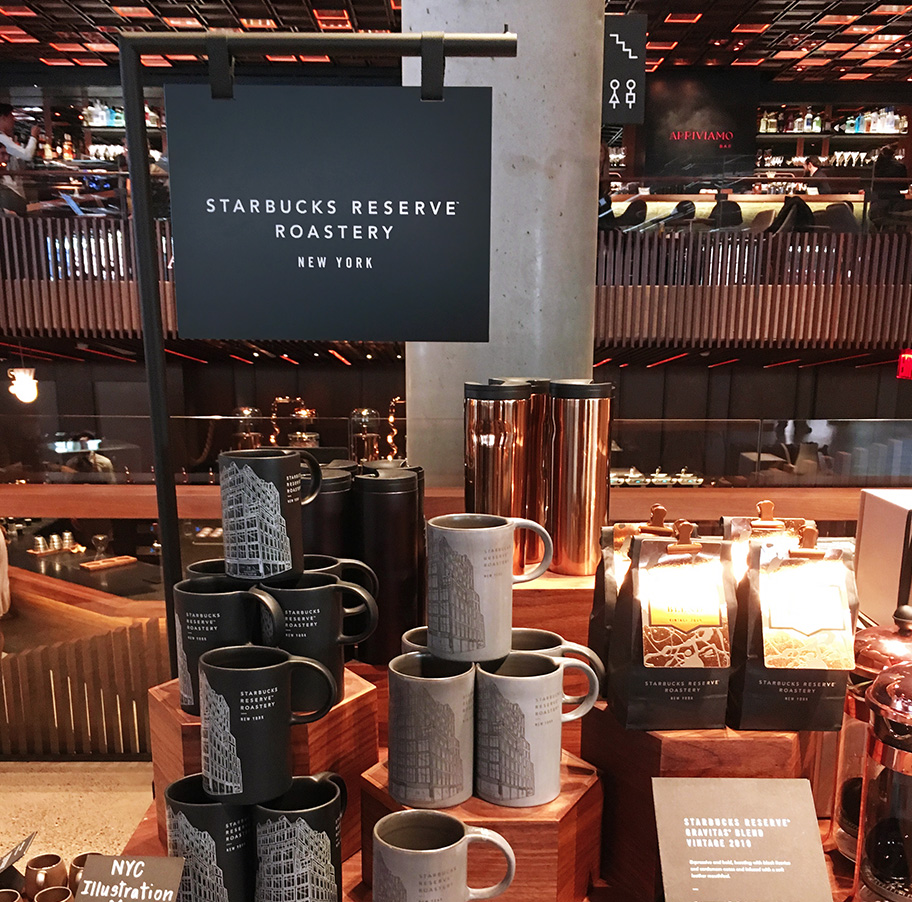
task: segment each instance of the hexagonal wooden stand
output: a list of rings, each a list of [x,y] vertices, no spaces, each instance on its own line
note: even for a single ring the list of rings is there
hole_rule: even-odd
[[[348,788],[348,804],[342,823],[341,835],[343,860],[361,849],[361,802],[359,788],[360,775],[379,760],[377,721],[377,689],[346,668],[344,699],[319,721],[291,727],[293,767],[294,775],[305,775],[328,770],[341,774]],[[177,679],[149,689],[149,710],[154,781],[159,835],[165,839],[165,817],[164,790],[170,783],[185,775],[199,772],[201,766],[200,719],[180,709]]]
[[[502,834],[513,848],[516,858],[516,876],[510,888],[501,898],[508,902],[580,902],[585,899],[590,884],[598,872],[602,794],[595,768],[563,751],[561,769],[561,794],[554,802],[530,808],[510,808],[491,804],[474,797],[461,805],[443,810],[470,825],[487,827]],[[387,764],[385,760],[363,774],[361,782],[362,836],[362,880],[369,886],[372,880],[372,858],[370,854],[373,826],[383,815],[406,808],[389,797]],[[473,846],[469,855],[469,884],[477,887],[497,883],[504,874],[503,856],[495,849]]]
[[[630,902],[654,902],[660,881],[657,836],[651,783],[652,777],[756,777],[797,778],[807,775],[802,754],[802,734],[790,732],[715,730],[647,731],[625,730],[603,702],[598,702],[593,710],[582,719],[581,752],[584,759],[597,767],[603,778],[605,797],[602,831],[601,874],[617,898]]]

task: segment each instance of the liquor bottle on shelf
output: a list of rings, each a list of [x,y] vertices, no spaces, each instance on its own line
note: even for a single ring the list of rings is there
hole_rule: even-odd
[[[815,133],[821,133],[823,129],[823,122],[821,114],[818,112],[813,116],[812,123],[812,131]]]
[[[803,131],[809,133],[813,131],[813,127],[814,117],[812,112],[811,107],[808,107],[805,114],[804,118],[803,127]]]

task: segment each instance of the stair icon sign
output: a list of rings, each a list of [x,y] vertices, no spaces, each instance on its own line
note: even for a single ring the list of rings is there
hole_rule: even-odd
[[[627,54],[628,58],[635,61],[638,58],[620,37],[618,33],[609,33],[609,36],[613,38],[622,51]]]

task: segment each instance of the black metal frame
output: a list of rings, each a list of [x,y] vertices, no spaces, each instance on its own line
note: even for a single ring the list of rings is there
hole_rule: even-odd
[[[516,57],[517,35],[506,32],[500,35],[426,33],[401,35],[284,33],[244,34],[220,33],[122,33],[119,38],[121,83],[123,89],[134,236],[135,267],[142,321],[145,364],[149,392],[161,560],[171,673],[176,676],[176,650],[172,588],[182,577],[177,501],[171,450],[161,303],[151,207],[149,161],[145,120],[141,55],[207,54],[213,98],[231,99],[234,79],[232,53],[294,53],[304,55],[422,57],[421,99],[442,100],[445,57]]]

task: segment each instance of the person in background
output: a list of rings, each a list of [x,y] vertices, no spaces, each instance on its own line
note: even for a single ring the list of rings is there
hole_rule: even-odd
[[[817,189],[817,193],[821,195],[827,195],[833,193],[828,179],[830,174],[822,165],[820,158],[816,156],[810,156],[805,160],[804,167],[805,176],[809,181],[809,187],[813,187]]]
[[[20,180],[9,174],[17,169],[21,162],[30,162],[34,157],[37,148],[38,126],[32,127],[30,139],[25,147],[15,141],[15,121],[12,105],[0,103],[0,144],[4,148],[8,160],[7,167],[8,172],[0,178],[0,207],[23,216],[27,210],[24,188]]]
[[[872,227],[879,232],[889,225],[891,215],[907,206],[902,194],[909,186],[909,178],[905,165],[895,158],[896,147],[888,144],[879,150],[873,168],[873,195],[870,208],[870,218]]]
[[[111,483],[115,483],[114,466],[110,459],[89,448],[89,441],[96,438],[90,431],[83,431],[73,437],[73,441],[78,442],[84,450],[79,452],[67,461],[63,468],[65,472],[69,472],[73,474],[94,473],[101,474],[100,481]]]

